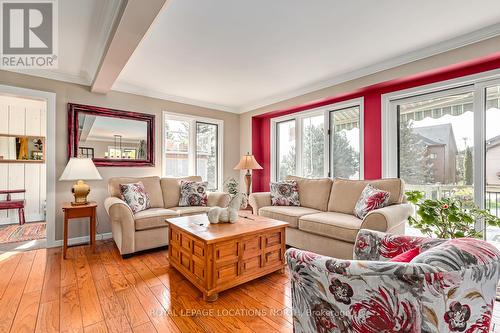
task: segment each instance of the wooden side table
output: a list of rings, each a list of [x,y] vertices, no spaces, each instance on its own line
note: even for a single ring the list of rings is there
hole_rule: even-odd
[[[71,219],[88,217],[90,224],[90,244],[93,252],[95,249],[96,223],[96,214],[97,202],[89,202],[84,205],[71,205],[71,203],[64,203],[62,207],[64,214],[64,226],[63,249],[63,258],[66,259],[66,253],[68,246],[68,221]]]

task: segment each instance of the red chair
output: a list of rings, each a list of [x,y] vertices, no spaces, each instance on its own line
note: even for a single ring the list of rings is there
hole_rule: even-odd
[[[16,190],[0,190],[0,194],[5,194],[7,195],[6,200],[0,200],[0,210],[13,209],[18,209],[19,219],[19,224],[22,225],[25,223],[25,219],[24,210],[25,201],[23,199],[17,200],[11,200],[11,194],[16,193],[25,193],[25,189],[20,189]]]

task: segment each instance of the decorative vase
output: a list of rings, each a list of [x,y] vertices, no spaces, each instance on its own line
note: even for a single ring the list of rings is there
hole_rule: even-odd
[[[222,223],[235,223],[238,219],[238,210],[235,209],[230,207],[224,208],[217,207],[213,207],[211,208],[210,208],[207,214],[209,222],[213,224]]]
[[[214,224],[219,223],[219,219],[220,211],[222,208],[218,207],[214,207],[210,208],[207,214],[209,222]]]

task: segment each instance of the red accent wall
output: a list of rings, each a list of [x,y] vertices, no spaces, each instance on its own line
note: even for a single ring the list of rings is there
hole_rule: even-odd
[[[411,88],[479,73],[500,68],[500,52],[488,56],[417,74],[371,85],[348,93],[330,97],[285,109],[277,110],[252,117],[252,151],[256,159],[262,166],[263,170],[254,170],[253,184],[252,188],[253,192],[269,190],[271,151],[270,129],[271,119],[277,117],[336,103],[354,98],[364,97],[364,171],[365,179],[373,179],[380,178],[382,173],[381,148],[381,95],[387,93]]]

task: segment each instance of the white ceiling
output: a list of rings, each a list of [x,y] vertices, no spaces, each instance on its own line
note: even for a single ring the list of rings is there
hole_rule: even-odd
[[[171,0],[134,53],[114,84],[112,89],[235,112],[242,112],[425,57],[500,34],[500,0],[376,0],[250,0]],[[59,70],[31,71],[30,74],[90,85],[93,79],[122,0],[59,0]]]
[[[172,0],[134,53],[119,77],[113,89],[174,99],[179,98],[191,103],[212,106],[232,111],[243,111],[320,88],[340,76],[417,50],[422,49],[500,22],[500,6],[498,0],[421,0],[417,1],[385,0],[317,0],[313,1],[295,0],[219,0],[215,1],[183,0]]]

